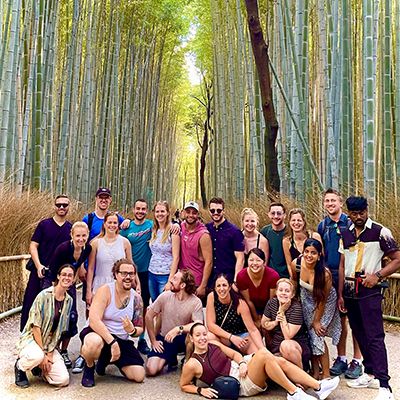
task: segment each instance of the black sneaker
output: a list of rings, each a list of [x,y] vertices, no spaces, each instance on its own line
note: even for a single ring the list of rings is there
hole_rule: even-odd
[[[91,387],[95,386],[94,374],[95,370],[95,366],[89,367],[85,364],[83,371],[82,379],[81,382],[82,386],[87,387]]]
[[[150,348],[149,348],[145,339],[144,338],[140,338],[142,339],[139,339],[137,348],[139,352],[145,355],[146,355],[150,352]]]
[[[31,371],[32,375],[37,377],[41,377],[42,375],[42,371],[40,367],[38,366],[34,367]]]
[[[61,353],[60,353],[63,359],[65,365],[67,369],[70,369],[72,366],[72,362],[69,357],[67,350],[63,350],[65,351],[61,351]]]
[[[29,382],[27,377],[26,372],[23,371],[19,369],[17,365],[18,361],[19,360],[17,360],[14,367],[15,377],[15,383],[18,387],[22,388],[26,388],[29,386]]]
[[[105,353],[101,353],[99,358],[97,361],[95,369],[97,374],[100,376],[104,376],[106,374],[105,369],[108,364],[103,356],[101,355]]]

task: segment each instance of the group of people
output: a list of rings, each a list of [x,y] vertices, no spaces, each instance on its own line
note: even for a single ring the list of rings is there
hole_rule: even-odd
[[[82,343],[81,352],[71,372],[82,373],[82,386],[95,386],[95,374],[104,375],[108,364],[115,364],[127,379],[140,383],[146,376],[155,376],[166,367],[169,372],[178,368],[178,354],[186,352],[180,383],[182,390],[209,398],[218,396],[214,388],[193,385],[196,378],[211,386],[217,376],[232,376],[240,380],[240,395],[252,396],[265,390],[269,379],[286,389],[288,399],[311,399],[301,388],[312,388],[319,399],[325,399],[339,384],[339,375],[344,373],[349,386],[355,388],[380,388],[376,400],[390,400],[394,398],[390,388],[381,307],[386,278],[400,267],[400,252],[389,230],[368,218],[368,201],[363,197],[351,196],[346,201],[348,216],[342,211],[343,201],[338,191],[328,189],[324,194],[324,206],[327,214],[315,231],[308,229],[304,212],[297,208],[289,210],[287,223],[285,205],[271,202],[268,214],[271,224],[259,230],[259,217],[251,207],[242,210],[241,229],[226,219],[224,199],[216,197],[209,201],[210,224],[202,224],[198,203],[190,201],[185,204],[180,223],[172,222],[169,204],[164,201],[157,202],[153,208],[154,220],[147,220],[148,206],[144,199],[138,199],[133,205],[133,219],[124,219],[120,214],[108,211],[112,200],[109,188],[99,188],[96,194],[96,209],[72,225],[66,220],[70,201],[64,194],[55,198],[55,216],[40,222],[32,237],[30,275],[24,298],[21,320],[21,336],[18,345],[19,355],[15,365],[16,385],[28,387],[27,371],[40,375],[51,384],[62,386],[69,383],[68,368],[73,367],[67,351],[70,338],[77,334],[76,276],[83,282],[83,297],[88,311],[86,327],[79,334]],[[347,316],[353,333],[354,357],[349,363],[346,357]],[[337,347],[337,358],[330,368],[325,336],[329,336]],[[150,343],[143,336],[146,330]]]

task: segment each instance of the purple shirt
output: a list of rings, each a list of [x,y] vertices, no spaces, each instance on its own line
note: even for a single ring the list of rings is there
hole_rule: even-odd
[[[70,234],[72,226],[69,221],[65,221],[63,225],[59,226],[52,218],[41,220],[35,230],[31,240],[39,244],[38,251],[39,259],[42,265],[48,266],[52,255],[59,244],[66,241],[70,240]]]
[[[216,228],[212,222],[206,225],[211,237],[213,248],[213,267],[211,276],[209,280],[208,286],[213,287],[217,276],[222,273],[226,274],[229,280],[233,281],[235,270],[236,258],[234,252],[236,251],[243,252],[245,247],[244,244],[244,236],[238,227],[226,220]]]

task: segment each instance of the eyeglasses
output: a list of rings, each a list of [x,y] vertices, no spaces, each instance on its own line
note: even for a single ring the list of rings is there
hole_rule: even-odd
[[[70,206],[68,205],[70,204],[64,203],[57,203],[54,205],[58,208],[64,208],[64,209]]]
[[[119,271],[117,272],[124,278],[128,277],[126,276],[133,277],[135,274],[135,272]]]
[[[283,212],[279,211],[274,211],[269,213],[273,216],[282,216],[283,214]]]
[[[214,213],[220,214],[224,211],[223,210],[222,208],[218,209],[211,209],[209,210],[211,214],[216,214]]]

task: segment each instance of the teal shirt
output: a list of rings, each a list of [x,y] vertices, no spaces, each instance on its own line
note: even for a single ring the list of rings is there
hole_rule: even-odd
[[[138,272],[144,272],[148,271],[150,260],[152,254],[149,246],[149,242],[151,238],[153,223],[152,221],[146,219],[142,225],[138,225],[132,220],[128,228],[120,231],[120,234],[125,237],[130,241],[132,249],[132,258],[134,262],[137,267]]]
[[[279,274],[280,278],[289,278],[289,273],[284,255],[282,243],[286,228],[285,228],[280,231],[274,231],[271,224],[269,224],[261,229],[260,233],[264,235],[269,243],[269,254],[268,266],[275,270]]]

